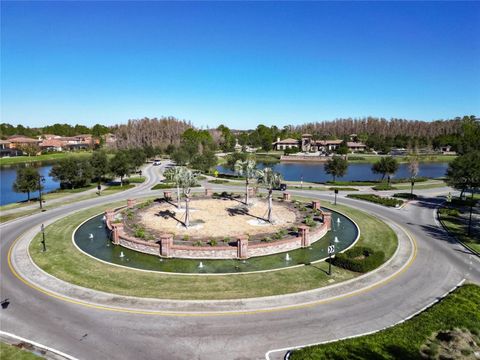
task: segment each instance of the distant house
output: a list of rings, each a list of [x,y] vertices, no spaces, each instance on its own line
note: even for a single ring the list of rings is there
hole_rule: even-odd
[[[444,155],[455,155],[458,154],[454,151],[453,151],[451,146],[449,145],[445,145],[447,146],[443,146],[440,148],[440,152]]]
[[[8,140],[11,144],[9,145],[11,149],[18,149],[23,146],[28,145],[38,145],[40,142],[40,140],[31,138],[25,136],[19,135],[9,136]]]
[[[300,144],[300,142],[299,141],[295,139],[289,138],[282,140],[278,137],[276,142],[272,143],[274,150],[283,150],[295,148],[299,148]]]
[[[61,140],[52,138],[52,139],[43,140],[39,145],[42,151],[62,151],[64,143]]]
[[[330,140],[314,140],[311,134],[303,134],[301,141],[294,139],[288,138],[290,139],[281,140],[277,137],[277,141],[272,144],[275,150],[282,150],[294,148],[299,148],[303,152],[330,152],[338,150],[343,141],[338,139]],[[366,145],[360,142],[355,142],[347,142],[347,146],[350,152],[354,152],[365,151],[367,147]]]
[[[390,152],[390,155],[395,156],[407,155],[408,153],[407,149],[403,148],[392,148]]]

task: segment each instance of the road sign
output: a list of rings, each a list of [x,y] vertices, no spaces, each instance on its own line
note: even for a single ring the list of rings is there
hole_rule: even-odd
[[[327,249],[328,253],[328,254],[332,254],[335,253],[335,245],[329,245]]]

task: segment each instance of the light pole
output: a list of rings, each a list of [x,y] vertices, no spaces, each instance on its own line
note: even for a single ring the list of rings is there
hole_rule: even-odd
[[[334,205],[337,205],[337,199],[338,189],[334,189],[334,195],[335,193],[334,198]]]
[[[41,241],[43,249],[41,250],[44,252],[46,252],[46,248],[45,235],[45,228],[43,222],[41,225],[42,241]]]
[[[43,175],[39,175],[38,181],[39,199],[40,205],[40,209],[44,210],[43,209],[42,198],[42,183],[46,182],[45,181],[45,177]]]

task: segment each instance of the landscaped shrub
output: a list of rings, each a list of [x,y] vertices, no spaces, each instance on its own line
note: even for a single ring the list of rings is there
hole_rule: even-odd
[[[409,193],[396,193],[392,196],[396,198],[413,199],[417,199],[417,195]]]
[[[193,246],[202,246],[203,244],[203,242],[199,240],[197,242],[196,240],[193,244]]]
[[[387,183],[384,183],[377,185],[371,188],[374,190],[380,191],[387,190],[396,190],[398,189],[393,186],[392,186]]]
[[[211,246],[215,246],[217,245],[217,241],[216,239],[212,239],[207,243]]]
[[[399,206],[403,204],[403,200],[395,199],[393,198],[383,197],[373,194],[348,194],[347,197],[352,198],[368,201],[374,203],[380,204],[385,206],[394,207]]]
[[[333,265],[352,271],[356,272],[363,273],[370,271],[376,268],[381,265],[384,261],[385,257],[384,253],[380,251],[374,251],[367,247],[363,247],[357,246],[343,253],[336,254],[334,258],[331,260]]]
[[[307,226],[311,227],[315,227],[317,224],[312,218],[311,216],[307,216],[304,221]]]
[[[144,239],[145,237],[145,229],[141,227],[137,227],[134,232],[134,236],[138,238]]]
[[[214,180],[209,180],[208,183],[216,184],[220,184],[229,183],[229,181],[228,180],[216,179],[212,179]]]
[[[457,217],[461,214],[460,213],[458,209],[440,208],[439,211],[441,215],[451,216],[453,217]]]
[[[261,241],[264,242],[271,242],[272,240],[272,238],[270,237],[264,237],[266,238],[262,238]]]

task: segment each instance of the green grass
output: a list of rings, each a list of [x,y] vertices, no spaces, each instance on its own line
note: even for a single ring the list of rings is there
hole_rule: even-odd
[[[348,161],[354,163],[372,163],[376,162],[384,156],[378,155],[371,155],[358,153],[360,154],[350,155],[349,154]],[[449,155],[445,155],[440,154],[436,155],[419,155],[418,159],[420,163],[427,162],[449,162],[454,160],[457,156]],[[395,157],[399,163],[407,163],[409,160],[408,156],[395,156]]]
[[[434,332],[445,330],[452,330],[456,328],[467,329],[478,337],[480,333],[480,287],[472,284],[461,287],[449,295],[443,300],[417,316],[403,323],[371,335],[315,346],[293,351],[290,360],[351,359],[361,360],[380,359],[421,359],[420,348]]]
[[[398,188],[393,186],[386,183],[382,183],[378,185],[372,187],[372,189],[378,191],[393,190],[397,190]]]
[[[139,176],[135,177],[129,177],[126,181],[131,184],[138,183],[142,183],[147,179],[143,176]]]
[[[327,189],[333,191],[335,190],[342,191],[358,191],[358,189],[350,187],[331,187]]]
[[[358,199],[374,203],[379,204],[384,206],[393,207],[399,206],[403,204],[403,201],[398,199],[391,198],[378,196],[379,195],[369,194],[348,194],[347,197],[351,198]]]
[[[442,180],[442,182],[438,182],[425,184],[415,185],[414,188],[414,193],[415,191],[415,190],[428,189],[438,188],[448,186]],[[407,184],[403,185],[395,185],[396,188],[400,190],[408,190],[412,187],[411,186],[410,184]]]
[[[34,360],[45,359],[26,350],[21,349],[15,346],[7,344],[0,342],[0,359],[5,360]]]
[[[228,180],[218,179],[211,179],[213,180],[208,180],[208,183],[215,184],[225,184],[230,182]]]
[[[30,245],[30,254],[37,265],[54,276],[77,285],[117,294],[158,298],[181,299],[229,299],[276,295],[313,289],[330,284],[329,280],[333,279],[335,283],[356,277],[358,274],[334,266],[332,278],[325,274],[329,265],[324,262],[315,265],[264,273],[220,276],[184,276],[143,272],[120,268],[99,262],[79,252],[71,242],[71,232],[86,218],[113,206],[124,204],[123,202],[94,208],[70,215],[54,223],[46,228],[47,244],[48,252],[42,253],[38,235]],[[384,251],[387,259],[392,256],[397,246],[396,234],[386,224],[374,217],[358,210],[339,205],[331,208],[341,211],[356,221],[362,229],[359,244]]]
[[[24,163],[28,163],[42,161],[54,161],[63,159],[70,156],[80,156],[82,157],[91,155],[91,152],[85,151],[80,152],[68,152],[48,154],[44,154],[36,156],[21,156],[5,158],[0,158],[0,165],[11,165]]]
[[[444,207],[439,209],[438,214],[440,221],[447,231],[465,245],[480,254],[480,239],[477,234],[473,233],[469,237],[467,234],[468,225],[467,221],[463,220],[457,215],[462,208],[449,203],[449,208],[458,211],[449,211],[449,209]],[[468,211],[467,208],[463,211]]]

